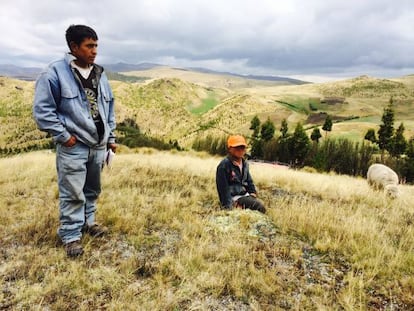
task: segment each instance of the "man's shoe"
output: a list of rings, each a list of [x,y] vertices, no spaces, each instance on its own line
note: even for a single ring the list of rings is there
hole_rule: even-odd
[[[93,237],[99,237],[104,235],[108,232],[108,228],[102,225],[96,224],[96,223],[90,226],[86,225],[85,226],[83,231]]]
[[[79,240],[75,241],[73,241],[65,244],[65,248],[67,256],[70,257],[77,257],[83,254],[83,248]]]

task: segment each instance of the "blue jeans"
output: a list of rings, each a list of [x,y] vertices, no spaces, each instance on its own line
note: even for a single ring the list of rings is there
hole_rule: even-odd
[[[101,191],[101,171],[103,166],[106,148],[94,149],[78,141],[73,147],[66,147],[60,144],[57,145],[56,165],[58,177],[59,197],[59,213],[60,226],[58,230],[58,234],[64,244],[81,239],[81,231],[84,224],[88,225],[92,225],[95,221],[96,201]]]

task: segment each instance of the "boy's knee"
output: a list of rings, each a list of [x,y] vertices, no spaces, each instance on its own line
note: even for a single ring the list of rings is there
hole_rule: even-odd
[[[266,210],[262,201],[254,197],[248,196],[250,197],[244,197],[239,199],[238,202],[244,208],[250,209],[252,210],[256,210],[262,213],[265,213],[266,211]]]
[[[262,213],[265,213],[266,211],[266,210],[263,203],[260,200],[256,200],[256,207],[255,209]]]

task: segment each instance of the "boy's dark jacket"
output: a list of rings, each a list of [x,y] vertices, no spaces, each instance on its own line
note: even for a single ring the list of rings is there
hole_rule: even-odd
[[[248,162],[244,159],[242,161],[242,172],[240,172],[240,168],[232,162],[231,157],[225,157],[219,164],[217,168],[216,175],[216,184],[219,197],[221,205],[225,208],[231,208],[232,204],[233,204],[232,197],[238,195],[243,195],[247,193],[256,193],[256,188],[254,184],[251,176],[249,170]]]

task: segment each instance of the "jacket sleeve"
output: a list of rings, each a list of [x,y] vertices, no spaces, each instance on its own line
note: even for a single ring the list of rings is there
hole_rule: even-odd
[[[115,101],[114,103],[114,98],[109,82],[105,73],[105,71],[102,76],[105,80],[106,86],[109,91],[110,95],[109,106],[109,113],[107,117],[107,120],[110,131],[108,138],[108,143],[111,144],[115,143],[116,138],[115,131],[116,127],[115,114],[114,107]]]
[[[57,104],[60,99],[59,80],[53,78],[53,75],[49,72],[43,72],[39,77],[36,82],[33,109],[33,116],[39,129],[47,132],[51,134],[55,142],[60,143],[64,143],[70,139],[71,135],[66,129],[57,115]]]
[[[246,168],[245,168],[247,171],[247,189],[246,189],[248,193],[256,193],[257,191],[254,183],[250,173],[248,164],[246,162]]]
[[[110,104],[109,111],[108,126],[109,124],[110,131],[108,139],[108,143],[112,144],[115,143],[116,137],[115,132],[116,126],[114,110],[114,98],[112,97]]]
[[[233,202],[232,201],[232,197],[231,197],[229,184],[227,178],[226,170],[225,165],[224,166],[221,162],[217,168],[216,175],[216,184],[220,202],[223,207],[227,208],[231,208]]]

